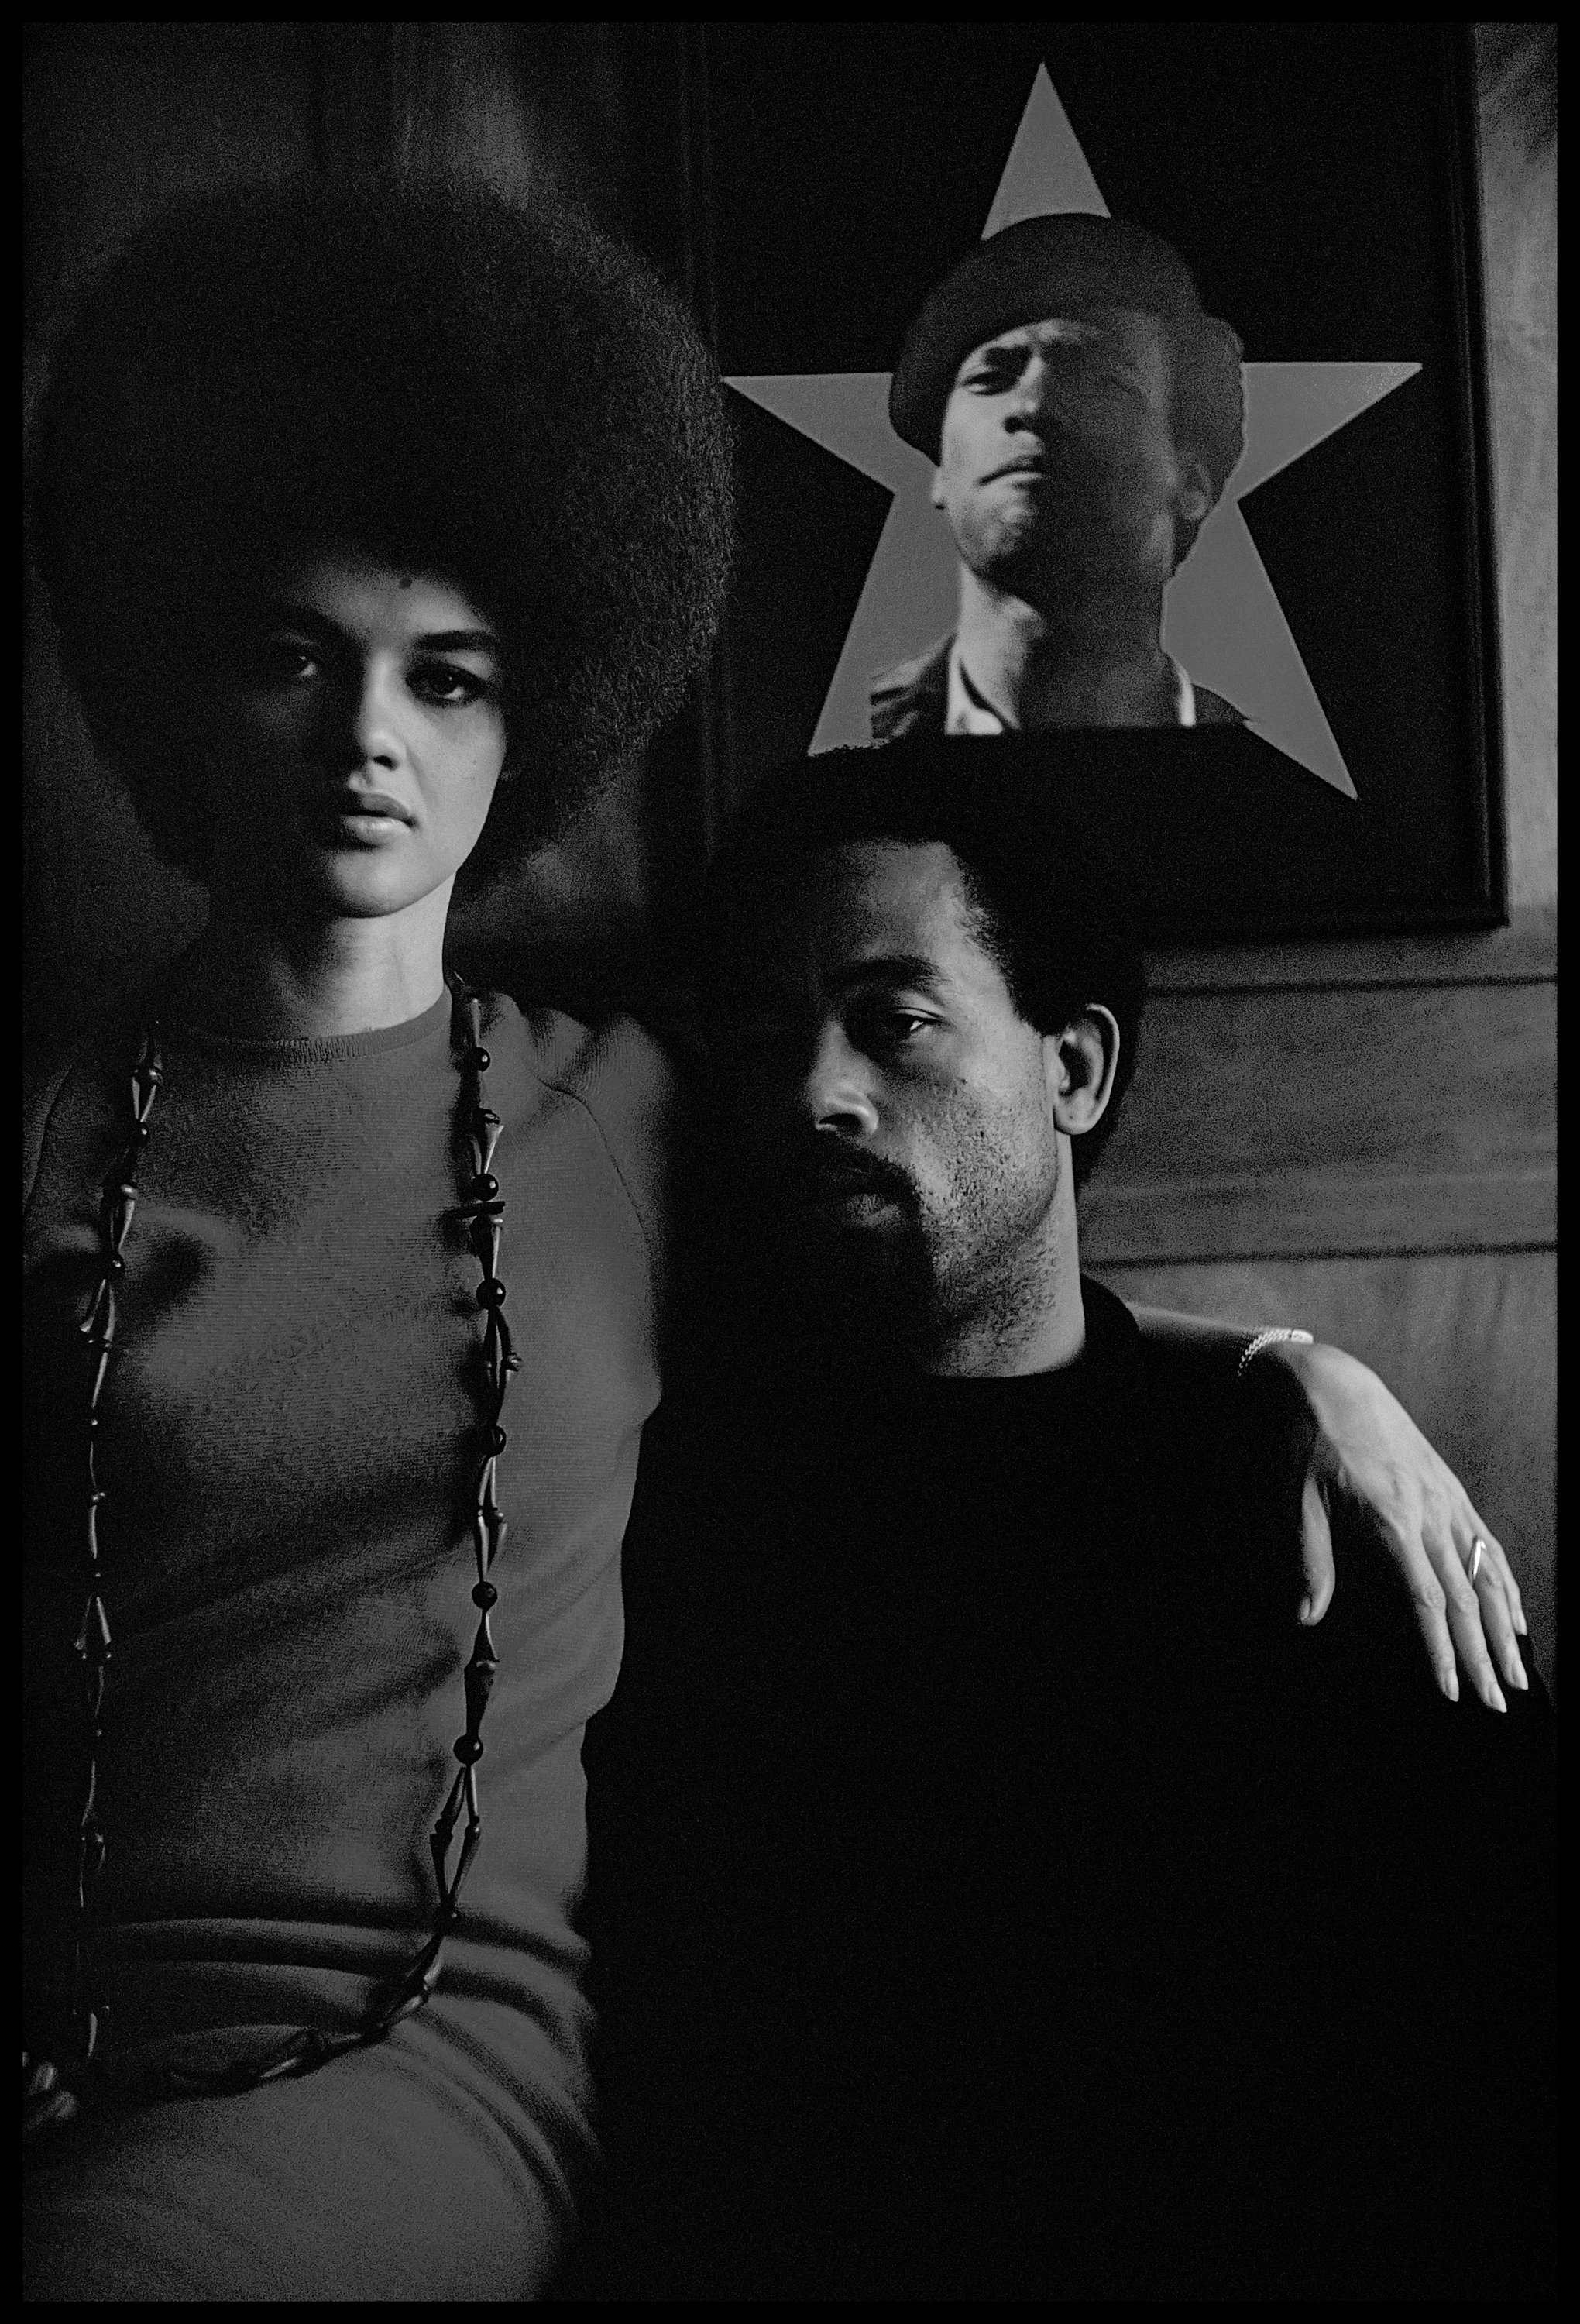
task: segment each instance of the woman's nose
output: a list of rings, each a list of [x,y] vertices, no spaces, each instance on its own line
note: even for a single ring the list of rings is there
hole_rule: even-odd
[[[351,725],[358,763],[393,767],[404,757],[404,745],[387,687],[371,672],[363,680],[354,703]]]

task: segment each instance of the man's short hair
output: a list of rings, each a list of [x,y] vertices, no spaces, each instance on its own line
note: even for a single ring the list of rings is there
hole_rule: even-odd
[[[222,189],[183,201],[143,227],[101,271],[56,351],[34,439],[32,531],[66,661],[96,745],[121,774],[159,853],[202,878],[211,857],[208,810],[188,744],[191,705],[225,587],[253,564],[345,546],[458,584],[500,630],[507,735],[524,778],[501,789],[466,878],[475,887],[547,838],[638,753],[706,654],[723,607],[732,540],[730,439],[715,370],[685,312],[641,261],[579,215],[537,194],[528,208],[484,184],[417,178],[344,190],[267,186]]]
[[[703,1021],[715,1022],[725,1012],[739,938],[789,865],[827,849],[867,840],[944,844],[960,862],[977,939],[999,967],[1019,1015],[1042,1034],[1059,1034],[1093,1002],[1111,1010],[1120,1031],[1120,1054],[1111,1100],[1098,1124],[1072,1143],[1076,1185],[1081,1185],[1115,1125],[1133,1070],[1146,986],[1134,918],[1091,800],[1012,743],[906,737],[886,745],[837,749],[798,762],[758,792],[712,868],[703,901],[702,958]]]
[[[889,412],[896,433],[937,464],[945,409],[965,356],[1001,332],[1054,316],[1101,306],[1128,307],[1154,316],[1166,329],[1172,370],[1172,421],[1176,442],[1201,458],[1217,500],[1244,451],[1244,407],[1240,340],[1227,323],[1207,313],[1185,261],[1164,238],[1132,223],[1079,213],[1054,213],[1023,220],[978,243],[932,291],[910,327],[891,382]]]

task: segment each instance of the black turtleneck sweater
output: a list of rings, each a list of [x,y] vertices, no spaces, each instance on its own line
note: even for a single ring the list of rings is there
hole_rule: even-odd
[[[1299,1629],[1271,1531],[1272,1484],[1232,1474],[1200,1418],[1157,1392],[1128,1313],[1089,1283],[1085,1351],[1065,1370],[1008,1381],[738,1379],[734,1399],[677,1395],[650,1437],[624,1560],[628,1646],[617,1698],[588,1734],[593,1928],[610,2172],[584,2252],[583,2290],[621,2298],[1017,2299],[1529,2295],[1549,2264],[1551,2175],[1543,2027],[1551,2006],[1548,1708],[1537,1680],[1503,1719],[1440,1702],[1385,1582],[1355,1561],[1321,1628]]]

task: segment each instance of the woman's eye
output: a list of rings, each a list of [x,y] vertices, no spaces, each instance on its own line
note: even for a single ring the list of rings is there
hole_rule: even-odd
[[[308,682],[320,675],[321,664],[317,650],[298,641],[280,639],[268,641],[256,655],[256,672],[265,684],[277,685]]]
[[[489,690],[489,681],[474,673],[459,667],[439,664],[425,664],[413,670],[410,681],[412,691],[424,700],[439,705],[459,706],[477,700]]]

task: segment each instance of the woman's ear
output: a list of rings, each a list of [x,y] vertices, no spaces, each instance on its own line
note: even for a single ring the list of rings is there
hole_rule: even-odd
[[[1068,1136],[1079,1137],[1097,1126],[1112,1097],[1121,1047],[1118,1025],[1112,1012],[1102,1004],[1091,1003],[1058,1035],[1043,1037],[1043,1052],[1051,1112],[1055,1127]]]

